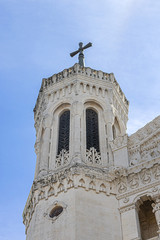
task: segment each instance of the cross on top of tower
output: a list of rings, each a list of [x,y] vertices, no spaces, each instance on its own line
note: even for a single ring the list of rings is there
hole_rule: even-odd
[[[71,57],[75,56],[78,52],[79,54],[79,58],[78,56],[80,66],[84,67],[85,65],[84,59],[84,55],[83,50],[88,48],[92,46],[92,43],[90,42],[83,47],[83,43],[81,41],[79,44],[79,49],[78,50],[71,53],[70,54]]]

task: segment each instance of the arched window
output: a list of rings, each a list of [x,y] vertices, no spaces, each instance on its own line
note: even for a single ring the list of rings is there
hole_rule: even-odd
[[[94,147],[97,151],[98,152],[100,151],[99,146],[99,139],[98,122],[98,114],[92,109],[87,109],[86,112],[86,137],[87,147],[88,151],[91,147]]]
[[[58,148],[58,152],[57,154],[59,155],[62,149],[63,149],[67,151],[69,151],[69,141],[70,125],[70,111],[68,110],[66,111],[60,116],[59,123],[59,131]]]
[[[155,216],[152,210],[153,210],[151,205],[153,202],[154,201],[146,200],[148,201],[144,201],[143,204],[140,205],[139,212],[139,219],[141,232],[141,236],[142,240],[151,239],[157,236],[158,227],[156,221]]]

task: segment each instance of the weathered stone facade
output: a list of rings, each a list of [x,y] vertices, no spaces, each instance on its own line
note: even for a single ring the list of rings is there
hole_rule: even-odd
[[[58,73],[49,78],[43,79],[42,84],[34,111],[35,117],[36,138],[35,149],[37,156],[35,175],[34,181],[23,213],[23,219],[26,229],[27,240],[62,240],[66,239],[75,240],[89,239],[96,240],[118,240],[159,239],[160,235],[160,141],[160,116],[135,133],[130,136],[126,135],[126,128],[128,117],[128,110],[129,104],[125,96],[112,73],[110,74],[88,68],[81,67],[78,63],[71,68]],[[94,145],[87,149],[87,133],[86,114],[87,109],[92,109],[98,117],[98,133],[99,149],[97,150]],[[60,121],[60,117],[65,111],[69,111],[70,115],[68,131],[69,131],[68,140],[69,147],[64,148],[57,152],[59,143]],[[57,213],[51,218],[51,213],[59,206],[64,211]],[[147,209],[152,209],[148,211],[147,219],[150,219],[149,224],[144,216]]]

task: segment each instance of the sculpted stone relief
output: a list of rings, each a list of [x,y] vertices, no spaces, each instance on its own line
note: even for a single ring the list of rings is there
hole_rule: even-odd
[[[138,187],[139,185],[139,180],[138,175],[133,173],[134,174],[130,174],[128,177],[128,182],[131,189],[134,189]]]
[[[122,194],[123,193],[127,192],[131,192],[132,190],[137,189],[140,187],[144,186],[150,183],[160,179],[160,165],[158,164],[154,164],[151,168],[147,169],[148,168],[143,168],[136,173],[131,173],[126,176],[126,172],[123,176],[121,175],[120,175],[117,181],[117,189],[118,193]],[[116,184],[116,182],[114,183]]]
[[[128,136],[126,134],[123,136],[119,136],[114,139],[112,143],[111,141],[111,146],[113,150],[114,150],[127,145],[128,140]]]
[[[139,163],[149,161],[158,157],[160,157],[160,116],[158,117],[148,124],[143,128],[139,130],[134,134],[129,137],[128,145],[129,147],[128,151],[129,155],[130,166],[133,166],[139,164]]]
[[[127,190],[127,185],[125,179],[122,178],[118,180],[118,192],[121,194],[126,192]]]

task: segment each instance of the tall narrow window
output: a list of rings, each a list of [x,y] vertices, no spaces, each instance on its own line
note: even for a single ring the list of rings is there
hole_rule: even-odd
[[[64,150],[69,151],[69,141],[70,125],[70,111],[68,110],[66,111],[60,116],[59,125],[59,132],[58,149],[58,155],[60,154],[61,150]]]
[[[95,111],[91,109],[87,109],[86,112],[86,135],[87,147],[88,151],[91,147],[94,147],[98,153],[100,151],[99,146],[99,139],[98,122],[98,115]]]

